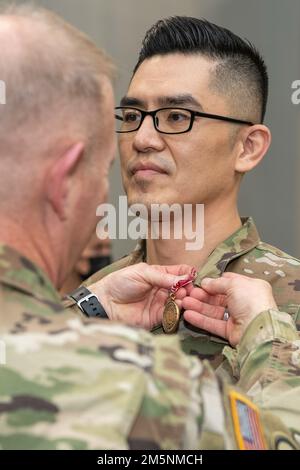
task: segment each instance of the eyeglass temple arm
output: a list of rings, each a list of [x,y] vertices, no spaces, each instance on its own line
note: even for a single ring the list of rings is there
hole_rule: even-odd
[[[211,118],[213,119],[227,121],[229,122],[243,124],[254,125],[252,122],[248,121],[241,120],[233,118],[222,116],[211,114],[196,112],[195,111],[195,115],[203,117]]]

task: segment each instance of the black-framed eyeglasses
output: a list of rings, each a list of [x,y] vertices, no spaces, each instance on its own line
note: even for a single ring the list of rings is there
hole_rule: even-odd
[[[151,111],[145,111],[132,107],[121,106],[115,108],[116,128],[116,133],[125,133],[137,131],[141,126],[146,116],[152,116],[154,126],[157,131],[164,134],[179,134],[189,132],[192,128],[196,117],[200,117],[225,121],[236,124],[253,125],[252,122],[219,115],[205,113],[179,107],[175,108],[161,108]]]

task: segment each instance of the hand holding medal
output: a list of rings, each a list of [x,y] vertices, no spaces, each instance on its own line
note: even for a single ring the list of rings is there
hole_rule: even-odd
[[[168,299],[165,305],[163,313],[162,325],[163,329],[166,334],[171,334],[177,331],[180,319],[180,310],[175,300],[178,290],[183,287],[193,282],[195,278],[197,273],[195,268],[192,268],[191,272],[187,279],[179,281],[171,287]]]

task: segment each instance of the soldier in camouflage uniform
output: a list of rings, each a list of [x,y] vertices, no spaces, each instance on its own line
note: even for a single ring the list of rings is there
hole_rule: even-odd
[[[249,313],[243,320],[244,329],[239,333],[235,373],[244,388],[261,405],[260,409],[244,395],[217,377],[208,364],[182,352],[177,337],[157,337],[146,332],[104,320],[94,321],[77,317],[64,309],[57,292],[86,242],[92,229],[94,216],[83,215],[99,196],[95,188],[104,184],[113,149],[112,134],[112,97],[107,60],[86,37],[48,11],[22,6],[6,10],[0,16],[0,33],[4,68],[0,70],[9,85],[10,98],[1,118],[1,185],[0,270],[1,353],[0,362],[0,449],[10,449],[175,448],[294,448],[298,446],[299,425],[296,393],[299,388],[299,351],[298,336],[289,315],[278,312],[268,290],[255,289],[256,296],[263,299],[257,311],[252,308],[248,289],[243,289]],[[134,289],[144,289],[142,277],[157,270],[143,264],[109,275],[99,283],[110,319],[114,306],[108,291],[123,290],[128,302],[118,302],[121,310],[126,307]],[[165,288],[178,278],[159,272],[161,285]],[[139,273],[139,287],[124,284],[123,276],[130,281],[132,273]],[[238,318],[240,309],[227,299],[231,318]],[[102,125],[100,144],[96,136],[89,142],[87,132],[99,133],[98,122]],[[276,404],[272,398],[274,390],[281,393]],[[155,287],[157,303],[165,301]],[[99,168],[99,182],[94,176],[95,168]],[[81,113],[74,112],[80,104]]]
[[[262,124],[266,108],[268,81],[266,68],[262,59],[254,48],[229,31],[205,21],[192,18],[175,17],[158,21],[146,34],[140,54],[127,94],[122,100],[124,121],[119,141],[123,180],[129,204],[138,202],[147,205],[153,203],[204,204],[204,247],[197,251],[187,251],[182,240],[154,240],[150,238],[139,243],[134,252],[94,275],[84,284],[90,286],[111,272],[142,261],[155,264],[187,263],[196,266],[198,273],[194,286],[200,286],[204,277],[217,277],[228,271],[266,280],[272,285],[278,309],[289,313],[299,328],[300,322],[300,261],[269,244],[262,242],[252,218],[238,218],[237,195],[242,176],[258,164],[267,150],[270,142],[270,131]],[[208,333],[199,328],[197,321],[182,316],[178,333],[185,351],[209,359],[211,365],[234,378],[228,369],[231,353],[227,340]],[[144,120],[137,110],[153,110],[164,106],[176,108],[170,111],[169,120],[175,115],[177,131],[187,130],[186,120],[193,126],[189,131],[176,135],[165,135],[166,127],[159,128],[149,115]],[[201,113],[190,122],[185,111],[177,108],[186,108]],[[244,123],[222,121],[226,116],[242,119]],[[201,115],[202,111],[219,115],[216,120]],[[160,325],[152,331],[157,334],[164,332]],[[74,301],[65,301],[66,306],[74,306]],[[159,122],[161,126],[166,126],[162,116]],[[178,121],[183,122],[185,127],[179,127]]]
[[[298,260],[275,248],[265,243],[261,242],[254,224],[251,218],[246,221],[241,229],[218,246],[209,257],[203,268],[199,270],[194,285],[201,286],[202,279],[206,277],[216,277],[227,271],[265,279],[272,284],[275,299],[279,309],[291,314],[299,330],[300,324],[300,306],[299,283],[300,273]],[[225,339],[202,330],[194,326],[182,316],[179,326],[178,334],[185,352],[198,355],[201,359],[208,359],[212,367],[218,370],[234,381],[231,367],[228,368],[228,364],[234,352]],[[141,262],[145,259],[146,242],[141,242],[134,252],[100,271],[83,283],[89,287],[94,286],[97,282],[110,273],[131,265]],[[71,306],[73,310],[80,313],[73,300],[69,298],[64,301],[65,306]],[[156,334],[163,334],[162,327],[157,325],[152,331]],[[280,275],[276,271],[284,274]]]
[[[0,449],[253,449],[292,449],[300,446],[300,413],[299,400],[300,378],[300,341],[290,316],[275,310],[265,310],[257,316],[250,304],[260,296],[260,284],[243,289],[244,297],[234,304],[229,302],[229,310],[233,318],[240,316],[240,302],[246,303],[245,308],[253,313],[245,331],[238,334],[241,339],[236,355],[234,373],[240,387],[251,396],[252,401],[241,392],[216,375],[207,361],[201,362],[195,357],[186,355],[181,351],[178,335],[156,336],[144,331],[105,320],[84,320],[64,311],[55,288],[42,270],[12,249],[2,246],[0,260],[1,296],[1,340],[6,347],[6,363],[0,365]],[[261,300],[261,307],[273,305],[267,294],[267,301]]]

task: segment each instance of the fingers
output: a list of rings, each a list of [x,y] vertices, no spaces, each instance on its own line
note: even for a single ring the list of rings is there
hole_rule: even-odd
[[[220,305],[225,307],[226,305],[226,296],[221,294],[217,295],[211,295],[201,288],[197,287],[192,287],[194,288],[190,289],[188,295],[201,301],[208,303],[212,305]]]
[[[220,306],[212,305],[198,300],[192,297],[185,297],[182,301],[182,307],[186,310],[190,310],[194,311],[199,314],[207,316],[211,318],[218,319],[223,319],[224,311],[225,311],[224,307]]]
[[[178,268],[178,275],[191,275],[192,272],[194,268],[188,265],[179,265]],[[175,267],[176,269],[176,266]]]
[[[182,287],[176,292],[175,296],[176,294],[176,299],[181,299],[181,300],[187,296],[187,292],[186,287]]]
[[[227,271],[222,274],[222,277],[231,278],[231,279],[238,278],[249,278],[249,276],[246,276],[241,274],[230,272]]]
[[[227,292],[230,287],[232,282],[232,278],[222,276],[222,277],[214,279],[210,278],[204,278],[201,282],[201,286],[204,290],[210,294],[215,295],[226,295]]]
[[[136,269],[140,269],[143,276],[149,283],[155,286],[166,288],[171,288],[171,286],[179,281],[184,280],[188,280],[191,274],[193,269],[190,265],[186,265],[164,266],[148,265],[145,263],[139,263],[141,264],[135,265]]]
[[[168,291],[163,289],[158,289],[153,299],[153,304],[157,305],[158,307],[157,320],[159,321],[162,319],[163,309],[168,297]]]
[[[186,276],[191,274],[193,268],[192,267],[192,266],[184,264],[180,264],[182,265],[164,266],[163,267],[168,273],[173,274],[177,276]]]
[[[245,275],[232,272],[224,272],[222,275],[222,277],[225,277],[229,279],[229,278],[233,279],[237,279],[244,280],[242,279],[248,280],[252,280],[257,281],[255,280],[260,280],[260,279],[253,277],[248,276],[250,275]]]
[[[153,298],[149,307],[149,313],[145,316],[141,325],[143,328],[150,329],[157,325],[161,323],[163,314],[164,306],[166,302],[168,295],[168,291],[162,289],[158,289]]]
[[[226,328],[227,328],[226,321],[218,320],[200,314],[191,310],[186,310],[184,313],[184,319],[188,322],[194,326],[204,330],[214,335],[227,339],[227,335]]]
[[[163,272],[159,267],[147,265],[148,264],[144,263],[139,265],[136,265],[136,269],[140,271],[139,273],[142,278],[148,283],[153,286],[168,289],[170,289],[172,285],[176,283],[180,280],[184,280],[188,277],[186,275],[180,276],[172,274],[166,273],[163,269]]]
[[[187,285],[183,288],[186,290],[186,295],[190,295],[190,293],[194,288],[193,284],[191,283]]]

